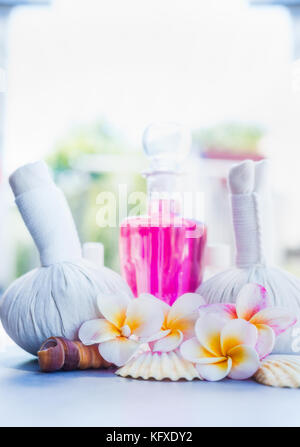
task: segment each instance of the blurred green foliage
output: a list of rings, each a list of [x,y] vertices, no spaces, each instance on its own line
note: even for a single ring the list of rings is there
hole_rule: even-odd
[[[133,191],[145,191],[145,181],[139,173],[126,172],[126,165],[122,174],[115,172],[113,165],[111,172],[102,173],[97,171],[91,172],[84,172],[77,168],[80,164],[81,157],[91,155],[125,155],[134,150],[126,146],[122,139],[111,127],[104,123],[97,123],[89,126],[85,126],[70,132],[66,137],[60,140],[47,160],[54,173],[56,183],[64,192],[70,205],[79,233],[82,242],[91,241],[104,243],[105,252],[105,265],[118,271],[119,267],[118,245],[119,235],[119,227],[113,228],[100,228],[96,222],[96,216],[100,206],[96,200],[99,193],[103,191],[113,192],[117,199],[118,187],[119,182],[127,184],[129,194]]]
[[[56,174],[72,169],[72,167],[83,155],[100,154],[120,154],[124,148],[121,138],[111,126],[104,122],[97,123],[87,126],[72,129],[69,134],[62,138],[57,144],[53,151],[49,156],[47,161]]]
[[[259,150],[259,143],[264,134],[264,132],[262,128],[256,125],[252,125],[240,123],[222,123],[206,129],[199,130],[194,133],[194,140],[197,146],[200,146],[201,150],[211,150],[238,153],[257,153]]]

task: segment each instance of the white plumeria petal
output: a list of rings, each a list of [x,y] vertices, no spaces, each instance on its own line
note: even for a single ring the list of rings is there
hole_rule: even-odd
[[[158,340],[154,342],[151,346],[152,353],[153,352],[169,352],[174,350],[177,349],[180,345],[183,339],[183,335],[181,331],[177,330],[175,330],[165,337]]]
[[[97,298],[98,307],[104,318],[113,323],[116,327],[120,329],[124,324],[125,319],[126,315],[126,311],[128,306],[132,300],[134,299],[124,293],[120,293],[116,294],[100,294]]]
[[[272,328],[269,326],[262,324],[258,324],[260,325],[256,325],[256,327],[258,331],[258,336],[257,343],[255,347],[260,359],[262,360],[272,352],[275,344],[275,341],[276,337],[274,332]]]
[[[204,304],[204,299],[198,294],[191,293],[189,294],[185,294],[178,298],[175,302],[171,308],[167,317],[165,320],[165,325],[173,331],[176,330],[180,330],[186,340],[195,336],[195,324],[198,318],[198,312],[200,306]]]
[[[216,304],[211,304],[203,306],[199,309],[199,315],[200,317],[205,315],[209,313],[217,314],[227,320],[237,319],[236,309],[236,305],[232,303],[214,303]]]
[[[115,338],[119,336],[120,334],[119,330],[111,323],[104,319],[93,319],[95,320],[90,320],[83,323],[79,330],[78,336],[81,341],[84,345],[91,345],[104,342]]]
[[[231,350],[230,350],[228,354],[232,360],[232,367],[229,376],[231,379],[240,380],[244,380],[249,378],[253,376],[259,368],[260,364],[259,358],[257,353],[254,348],[244,345],[240,345],[242,346],[237,346]]]
[[[144,300],[144,298],[152,300],[152,299],[154,300],[158,300],[158,298],[153,295],[149,293],[143,293],[139,295],[139,298],[143,298]]]
[[[266,289],[262,286],[254,283],[249,283],[244,286],[240,291],[237,297],[236,302],[236,310],[238,318],[249,320],[251,319],[251,317],[261,310],[269,306],[270,304]]]
[[[140,346],[138,342],[129,339],[125,337],[118,337],[118,338],[99,344],[99,351],[102,357],[108,362],[120,367],[129,361],[132,356],[136,353]]]
[[[201,345],[209,352],[216,357],[222,357],[221,343],[220,338],[222,329],[226,323],[225,319],[213,314],[208,314],[199,318],[196,323],[195,328],[196,335]]]
[[[194,314],[189,316],[189,317],[178,320],[176,322],[173,326],[172,324],[172,330],[179,330],[183,333],[184,339],[185,340],[189,339],[195,336],[195,324],[198,318],[198,314],[194,312]]]
[[[144,337],[140,337],[139,340],[142,343],[148,343],[153,342],[167,336],[171,331],[170,329],[166,330],[162,330],[155,334],[155,335],[148,337],[142,338]]]
[[[215,357],[212,353],[208,351],[201,345],[196,337],[193,338],[182,343],[180,347],[181,356],[193,363],[205,363],[205,364],[222,362],[227,359],[223,357]]]
[[[174,303],[171,308],[168,315],[167,322],[168,327],[172,327],[176,322],[176,321],[181,320],[195,313],[197,313],[200,307],[206,304],[206,302],[202,296],[198,294],[194,293],[186,293],[178,298]]]
[[[283,309],[278,307],[268,307],[270,308],[263,309],[257,313],[251,318],[250,322],[256,325],[259,324],[264,324],[270,326],[274,331],[276,335],[279,335],[295,324],[297,322],[297,318],[289,311],[287,309]]]
[[[228,322],[223,328],[221,334],[221,347],[222,353],[225,357],[229,350],[237,346],[242,345],[247,345],[254,348],[256,346],[258,334],[257,327],[247,321],[240,319],[236,319]]]
[[[129,326],[131,330],[131,333],[139,337],[145,338],[146,337],[150,337],[160,332],[164,321],[164,314],[162,308],[155,302],[151,300],[142,298],[138,298],[131,301],[127,309],[126,316],[125,324]]]
[[[231,370],[231,368],[232,362],[230,357],[219,363],[201,364],[196,364],[196,368],[203,379],[209,381],[219,381],[227,377]]]
[[[148,293],[144,293],[140,295],[139,294],[139,299],[147,299],[155,303],[161,307],[163,311],[165,317],[166,319],[168,315],[171,308],[171,306],[166,303],[153,295]]]

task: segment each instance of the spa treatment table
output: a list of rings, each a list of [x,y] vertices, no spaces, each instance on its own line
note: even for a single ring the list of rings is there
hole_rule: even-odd
[[[252,381],[240,382],[226,381],[214,383],[196,381],[192,382],[156,382],[121,378],[108,371],[91,370],[85,371],[61,372],[46,374],[39,371],[37,360],[17,347],[10,347],[4,352],[0,352],[0,426],[35,426],[108,426],[112,427],[141,426],[167,427],[202,426],[300,426],[300,390],[276,389],[259,385]]]

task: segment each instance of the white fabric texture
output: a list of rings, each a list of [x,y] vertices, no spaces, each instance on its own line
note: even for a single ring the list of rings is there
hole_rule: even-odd
[[[76,228],[68,205],[64,196],[61,191],[57,188],[52,179],[47,166],[43,161],[39,161],[20,168],[11,175],[9,181],[16,198],[16,203],[27,227],[39,251],[42,266],[48,266],[57,262],[76,260],[81,258],[81,247]]]
[[[59,262],[75,260],[81,258],[81,247],[73,219],[69,208],[65,198],[60,190],[54,184],[29,191],[20,195],[16,199],[16,203],[27,227],[39,251],[42,266],[48,266]]]
[[[252,194],[242,195],[231,195],[233,223],[236,245],[236,265],[240,268],[246,268],[255,264],[265,265],[265,256],[262,235],[262,225],[260,211],[260,196],[254,192]]]
[[[18,174],[11,177],[14,190],[17,194],[16,201],[25,223],[39,250],[42,266],[28,273],[15,281],[5,293],[0,302],[0,316],[4,327],[9,336],[20,346],[27,351],[35,355],[44,341],[50,336],[62,336],[72,340],[77,338],[78,330],[83,322],[101,316],[97,304],[97,297],[101,294],[107,294],[120,292],[131,294],[129,287],[123,279],[116,273],[104,267],[98,267],[93,263],[81,258],[81,248],[75,225],[70,210],[62,193],[54,184],[49,175],[41,176],[38,163],[29,167],[19,168]],[[37,168],[37,177],[29,179],[30,175],[34,176]]]
[[[48,267],[33,270],[15,281],[8,289],[1,300],[0,311],[3,326],[10,337],[23,349],[35,355],[44,341],[50,336],[62,336],[72,340],[77,339],[78,330],[83,322],[101,317],[97,304],[97,296],[102,293],[106,294],[124,292],[131,293],[126,284],[118,274],[104,267],[100,269],[88,261],[80,260],[75,263],[67,262],[54,264]]]
[[[298,317],[297,329],[300,325],[300,280],[294,276],[278,268],[271,266],[266,248],[266,232],[270,230],[264,227],[263,211],[264,205],[264,194],[267,183],[267,171],[268,167],[266,161],[255,163],[251,161],[246,161],[232,168],[229,175],[229,185],[231,196],[233,223],[236,245],[236,266],[214,276],[200,286],[197,291],[205,298],[208,303],[218,303],[235,302],[238,293],[243,286],[250,282],[258,283],[266,288],[273,305],[289,309],[292,314]],[[289,354],[296,354],[292,350],[294,327],[277,337],[274,353]]]
[[[53,182],[48,166],[43,160],[32,163],[30,163],[17,169],[15,172],[13,172],[9,178],[9,182],[13,192],[16,197],[28,191],[48,185],[53,183]]]

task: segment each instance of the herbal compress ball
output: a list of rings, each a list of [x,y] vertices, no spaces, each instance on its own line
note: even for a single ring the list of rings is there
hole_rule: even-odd
[[[51,336],[65,337],[70,340],[76,339],[78,330],[83,322],[100,317],[97,305],[97,296],[101,293],[117,293],[123,291],[130,293],[128,286],[118,274],[104,267],[100,267],[82,258],[81,253],[81,246],[70,210],[63,194],[56,186],[52,180],[48,169],[44,162],[37,162],[18,169],[10,178],[10,184],[16,198],[16,203],[27,227],[40,253],[41,267],[26,274],[15,281],[5,293],[0,302],[0,316],[4,327],[9,336],[23,349],[35,355],[44,341]]]
[[[236,262],[234,267],[218,274],[202,284],[197,291],[205,298],[208,303],[217,303],[234,302],[240,289],[247,283],[257,283],[265,287],[273,305],[289,309],[298,319],[297,327],[300,322],[300,282],[298,278],[278,268],[271,266],[268,259],[266,233],[271,230],[266,225],[263,216],[267,198],[267,177],[268,161],[255,162],[248,160],[232,168],[229,174],[229,185],[232,208],[233,223],[236,246]],[[274,353],[294,354],[293,345],[295,326],[277,338]]]

